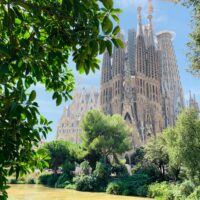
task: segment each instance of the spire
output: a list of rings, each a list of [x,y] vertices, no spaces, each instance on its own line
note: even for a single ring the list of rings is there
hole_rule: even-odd
[[[152,30],[152,21],[153,15],[152,17],[153,11],[153,5],[152,0],[148,0],[148,15],[149,25],[149,29]]]
[[[145,25],[144,28],[144,32],[145,44],[147,48],[148,44],[149,38],[148,39],[149,35],[149,30],[147,29],[149,29],[148,25]]]
[[[148,0],[148,14],[149,28],[149,46],[154,46],[154,42],[153,31],[152,21],[153,15],[152,16],[153,12],[153,5],[152,0]]]
[[[138,19],[138,23],[137,32],[137,36],[142,35],[143,35],[142,24],[142,19],[141,12],[142,8],[140,5],[137,9],[138,13],[137,17]]]

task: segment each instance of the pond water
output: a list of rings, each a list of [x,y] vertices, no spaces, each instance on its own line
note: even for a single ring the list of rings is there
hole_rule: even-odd
[[[83,192],[73,191],[75,190],[56,189],[44,187],[40,185],[10,185],[12,186],[8,189],[8,193],[9,197],[8,200],[149,200],[146,198],[131,197],[121,196],[110,195],[103,193],[97,193]]]

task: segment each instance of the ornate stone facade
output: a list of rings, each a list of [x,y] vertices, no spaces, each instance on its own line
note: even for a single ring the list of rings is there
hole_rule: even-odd
[[[147,143],[148,138],[161,132],[164,127],[173,126],[177,115],[183,106],[183,94],[179,76],[178,68],[176,63],[176,59],[171,40],[173,36],[168,32],[159,33],[156,40],[153,30],[152,19],[152,8],[150,3],[149,6],[148,24],[144,26],[142,24],[141,7],[138,7],[138,19],[137,32],[133,29],[129,30],[128,39],[124,49],[114,47],[112,59],[107,52],[104,54],[102,68],[101,91],[101,108],[104,113],[111,115],[116,113],[121,114],[133,129],[132,141],[134,147]],[[173,87],[165,89],[167,84],[173,85]],[[123,40],[123,36],[121,33],[117,36]]]
[[[183,92],[181,84],[180,79],[175,53],[173,47],[172,41],[175,34],[173,32],[165,31],[164,31],[157,34],[158,48],[160,50],[161,62],[161,82],[162,96],[164,123],[164,127],[173,126],[175,125],[175,123],[177,116],[184,105],[184,101]]]
[[[74,93],[74,95],[72,103],[66,108],[65,108],[57,127],[57,134],[56,139],[59,140],[64,140],[69,141],[73,143],[79,143],[81,142],[80,135],[82,131],[80,124],[82,118],[87,112],[88,111],[94,109],[99,109],[100,107],[100,97],[99,93],[96,89],[92,88],[88,89],[82,89],[82,91],[81,91],[77,89]]]

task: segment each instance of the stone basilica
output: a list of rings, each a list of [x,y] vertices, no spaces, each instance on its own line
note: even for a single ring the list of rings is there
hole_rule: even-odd
[[[138,7],[137,12],[138,19],[137,32],[133,29],[129,30],[128,35],[128,41],[124,42],[125,49],[114,47],[112,58],[107,51],[103,57],[101,80],[101,97],[100,102],[102,111],[107,114],[111,115],[120,113],[133,129],[132,142],[134,147],[142,145],[146,143],[148,138],[161,132],[164,128],[175,125],[175,121],[178,114],[184,105],[183,93],[175,54],[172,42],[174,34],[168,31],[165,31],[155,34],[153,30],[152,17],[153,8],[151,3],[149,5],[148,22],[147,26],[142,24],[141,7]],[[124,41],[124,37],[122,33],[118,33],[118,37]]]

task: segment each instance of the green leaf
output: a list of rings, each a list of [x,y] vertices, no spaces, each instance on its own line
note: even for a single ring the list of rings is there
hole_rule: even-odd
[[[118,38],[112,38],[112,41],[115,46],[118,47],[124,48],[124,44],[122,40]]]
[[[4,55],[5,56],[9,57],[10,58],[9,50],[4,46],[5,45],[0,44],[0,53]]]
[[[108,16],[105,16],[102,24],[102,28],[103,32],[105,32],[107,34],[111,32],[113,28],[113,24],[111,20],[110,20]]]
[[[113,7],[113,3],[114,5],[113,0],[100,0],[103,4],[105,8],[110,9],[114,8]]]
[[[114,8],[116,9],[112,9],[111,15],[112,14],[114,13],[115,15],[117,13],[118,14],[123,12],[123,10],[118,8]]]
[[[112,33],[113,35],[117,35],[120,31],[120,27],[118,26],[116,26]]]
[[[58,94],[56,101],[56,105],[59,106],[62,102],[62,96]]]
[[[110,41],[106,41],[106,46],[110,56],[112,55],[112,43]]]
[[[22,79],[20,79],[17,84],[17,87],[20,91],[22,89],[23,85]]]
[[[120,21],[118,16],[114,14],[111,15],[114,20],[118,23],[120,22],[118,21]]]
[[[58,92],[54,92],[53,96],[52,97],[53,100],[57,98],[58,94]]]
[[[24,35],[24,38],[27,39],[31,36],[30,35],[28,31],[26,31]]]
[[[30,95],[29,98],[29,102],[31,102],[35,100],[36,96],[36,92],[37,91],[33,90]]]
[[[100,40],[100,48],[99,53],[101,54],[105,52],[106,46],[106,42],[104,40]]]
[[[19,25],[19,23],[20,25],[22,21],[18,18],[15,18],[15,24]]]

